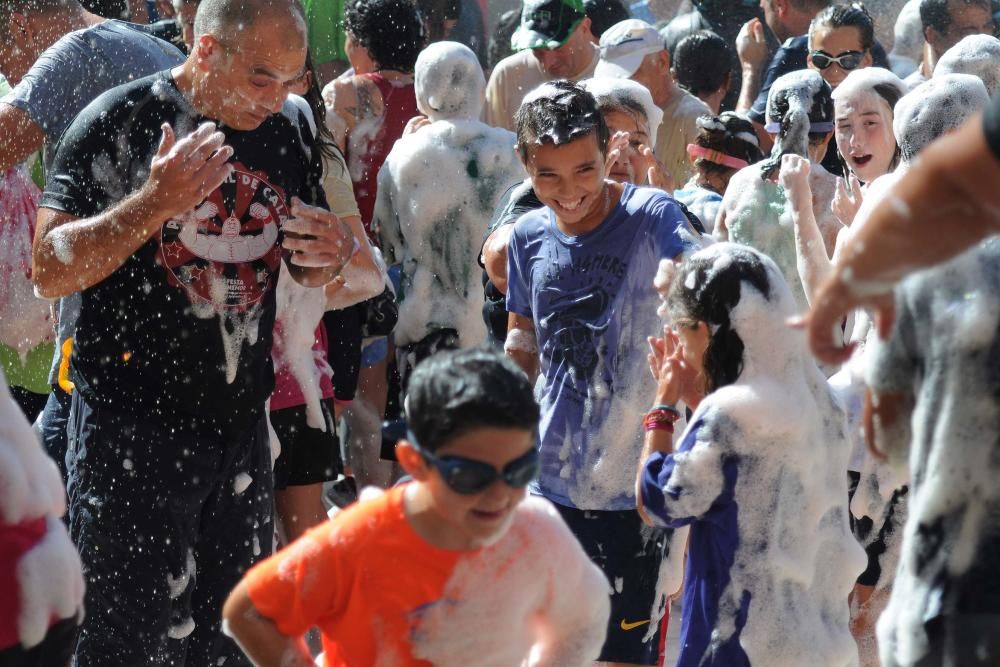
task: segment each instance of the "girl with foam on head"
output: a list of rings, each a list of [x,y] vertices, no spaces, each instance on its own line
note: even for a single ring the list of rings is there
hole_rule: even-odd
[[[853,176],[863,183],[869,183],[878,177],[895,169],[900,159],[900,152],[893,133],[893,108],[906,91],[902,80],[890,71],[875,67],[851,72],[833,93],[835,112],[835,138],[840,156]]]
[[[704,223],[707,233],[713,232],[714,223],[730,180],[741,169],[759,161],[763,157],[751,121],[733,112],[724,112],[716,116],[703,115],[697,122],[699,131],[694,143],[687,145],[687,152],[695,167],[695,173],[686,185],[674,192],[674,198],[689,208]]]
[[[768,257],[746,246],[720,242],[694,254],[680,266],[664,261],[656,280],[672,330],[665,329],[663,338],[651,339],[650,367],[658,382],[652,410],[645,417],[646,440],[637,482],[640,514],[651,524],[675,528],[690,525],[678,666],[807,665],[856,666],[857,649],[849,630],[848,595],[865,562],[864,553],[850,533],[844,472],[848,455],[844,415],[807,349],[803,334],[784,325],[797,306],[778,266]],[[681,402],[694,411],[675,451],[671,436]]]

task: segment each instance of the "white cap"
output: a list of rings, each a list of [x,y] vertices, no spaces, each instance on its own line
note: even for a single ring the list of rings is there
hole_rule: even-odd
[[[600,60],[595,71],[595,77],[629,78],[634,74],[646,56],[665,50],[665,45],[662,37],[656,29],[646,22],[636,19],[627,19],[616,24],[606,30],[600,38]]]

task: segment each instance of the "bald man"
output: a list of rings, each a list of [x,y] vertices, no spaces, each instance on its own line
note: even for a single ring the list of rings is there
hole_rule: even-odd
[[[40,207],[33,255],[36,290],[49,299],[80,291],[82,302],[70,365],[75,386],[67,456],[71,531],[87,572],[86,616],[75,658],[78,666],[247,664],[236,646],[220,634],[220,608],[229,590],[254,561],[270,552],[272,482],[264,404],[273,387],[271,350],[277,276],[282,269],[306,286],[321,286],[338,275],[357,247],[349,229],[324,207],[321,159],[305,117],[287,99],[289,88],[304,75],[307,30],[298,3],[264,0],[203,0],[196,15],[193,53],[180,65],[107,92],[82,111],[58,141]]]

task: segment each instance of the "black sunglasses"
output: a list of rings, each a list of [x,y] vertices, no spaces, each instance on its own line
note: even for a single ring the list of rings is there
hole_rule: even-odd
[[[517,489],[524,487],[537,477],[540,467],[538,451],[533,447],[524,455],[506,464],[502,471],[484,462],[457,456],[449,456],[439,457],[421,448],[411,434],[409,440],[425,461],[436,468],[449,488],[459,494],[472,495],[483,491],[498,479],[502,479],[508,486]]]
[[[845,70],[850,71],[858,68],[863,60],[865,53],[857,51],[848,51],[840,53],[835,57],[823,51],[810,51],[810,56],[813,64],[820,70],[825,70],[835,63]]]

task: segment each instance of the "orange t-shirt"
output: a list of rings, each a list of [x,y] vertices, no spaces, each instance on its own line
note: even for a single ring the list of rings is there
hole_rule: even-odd
[[[441,600],[444,588],[462,552],[436,548],[418,536],[403,513],[403,486],[393,488],[377,498],[354,504],[333,520],[310,530],[306,535],[247,572],[248,593],[256,609],[288,636],[301,636],[314,625],[322,631],[326,667],[375,665],[378,657],[395,656],[394,665],[431,665],[410,655],[409,639],[422,610]]]

